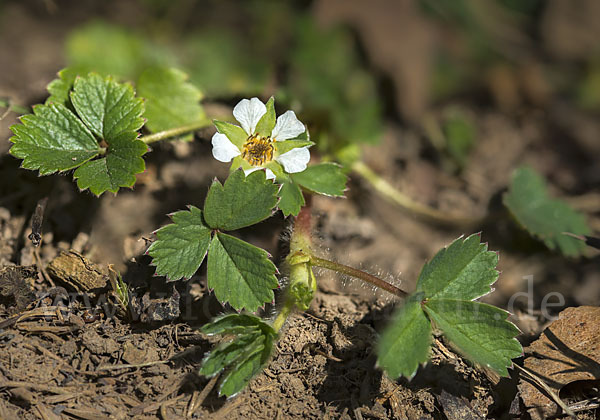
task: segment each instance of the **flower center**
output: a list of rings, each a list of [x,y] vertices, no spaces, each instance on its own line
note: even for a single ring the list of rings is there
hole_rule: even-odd
[[[248,138],[242,147],[242,158],[244,159],[253,166],[262,166],[272,160],[274,151],[273,140],[269,137],[262,137],[257,134],[254,134]]]

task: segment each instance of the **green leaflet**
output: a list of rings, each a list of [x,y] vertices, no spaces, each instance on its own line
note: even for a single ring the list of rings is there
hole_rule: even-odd
[[[206,198],[204,209],[204,216],[207,224],[213,229],[234,230],[255,224],[271,216],[274,208],[277,204],[277,194],[279,187],[266,179],[264,171],[256,171],[251,173],[246,177],[242,170],[235,170],[230,175],[223,186],[217,179],[213,182]]]
[[[292,178],[287,178],[283,183],[279,192],[280,201],[278,205],[286,217],[290,215],[297,216],[301,208],[305,203],[304,197],[298,184],[293,181]]]
[[[261,370],[270,357],[277,334],[271,326],[257,317],[245,314],[229,314],[214,320],[202,328],[203,333],[230,335],[235,335],[232,340],[221,344],[211,351],[204,359],[199,374],[211,376],[225,369],[219,391],[220,395],[233,396],[243,389],[254,375]]]
[[[65,171],[76,167],[98,155],[100,151],[97,141],[85,125],[69,110],[63,104],[52,104],[50,105],[38,105],[33,108],[34,114],[24,115],[21,119],[21,124],[12,125],[11,129],[15,135],[10,140],[14,143],[10,150],[11,155],[24,160],[22,166],[27,169],[39,170],[40,175],[48,175],[58,171]]]
[[[462,300],[443,299],[426,301],[423,307],[429,317],[448,339],[454,347],[468,359],[480,365],[489,367],[501,376],[508,376],[507,367],[512,365],[512,359],[518,357],[522,354],[522,348],[520,344],[515,338],[520,332],[515,325],[506,320],[508,313],[496,307],[482,303]]]
[[[514,172],[509,190],[503,197],[503,202],[519,223],[532,235],[542,240],[547,247],[553,250],[558,248],[565,256],[579,256],[585,247],[585,243],[574,238],[564,235],[564,231],[583,236],[591,232],[586,223],[585,217],[580,213],[574,210],[566,202],[556,199],[552,199],[548,194],[544,179],[531,168],[523,167]]]
[[[222,343],[210,353],[203,361],[200,369],[199,374],[210,377],[218,373],[227,366],[244,356],[244,353],[253,353],[257,350],[261,349],[264,342],[264,337],[257,328],[248,328],[247,331],[243,331],[244,334],[229,342]]]
[[[498,279],[498,273],[495,268],[498,261],[498,254],[487,250],[487,245],[481,243],[479,235],[473,234],[464,240],[460,238],[456,240],[449,246],[439,251],[431,261],[424,265],[417,283],[417,290],[424,292],[426,298],[437,299],[443,298],[448,299],[457,299],[472,300],[491,292],[490,285]]]
[[[145,164],[142,157],[147,151],[147,147],[145,143],[136,139],[137,133],[134,132],[130,133],[124,133],[118,138],[113,139],[109,145],[106,157],[88,162],[78,168],[74,174],[78,186],[81,190],[88,189],[94,194],[98,196],[107,191],[115,193],[122,187],[130,187],[134,185],[136,180],[135,174],[143,172],[145,168]]]
[[[275,266],[268,258],[267,252],[232,236],[218,232],[214,237],[209,247],[207,273],[208,287],[214,290],[216,297],[222,302],[229,302],[232,307],[238,310],[245,309],[253,312],[265,303],[273,301],[274,297],[273,289],[279,285],[275,274],[277,270]]]
[[[47,89],[50,94],[45,103],[47,105],[51,103],[59,103],[64,105],[73,111],[73,108],[70,97],[70,93],[73,87],[74,82],[79,73],[77,69],[70,67],[60,70],[58,73],[59,78],[52,81],[48,84]]]
[[[149,248],[147,252],[153,259],[153,263],[156,267],[156,274],[166,276],[171,282],[184,278],[190,278],[197,270],[201,264],[208,250],[211,238],[211,230],[205,225],[201,210],[191,205],[188,211],[178,211],[171,216],[173,223],[159,229],[156,233],[157,239]]]
[[[385,370],[392,379],[402,376],[411,379],[415,374],[419,365],[428,361],[432,338],[431,326],[421,307],[422,293],[418,293],[408,298],[402,307],[396,312],[391,323],[384,331],[379,341],[377,353],[378,357],[377,361],[379,366]]]
[[[92,73],[85,77],[77,78],[74,83],[74,88],[70,98],[79,116],[95,135],[109,142],[126,132],[134,133],[143,126],[144,121],[141,116],[144,110],[143,100],[135,97],[133,89],[130,85],[117,83],[110,77],[103,78],[97,74]]]
[[[189,77],[178,69],[154,67],[146,70],[139,77],[136,85],[138,95],[146,99],[144,116],[148,119],[146,125],[150,131],[156,132],[190,124],[206,118],[203,108],[199,103],[203,95],[196,87],[185,80]],[[193,135],[189,134],[184,138],[191,139]]]
[[[292,179],[297,183],[301,185],[308,190],[319,194],[331,196],[342,197],[346,188],[347,178],[341,166],[337,164],[328,162],[309,166],[303,172],[291,174]]]

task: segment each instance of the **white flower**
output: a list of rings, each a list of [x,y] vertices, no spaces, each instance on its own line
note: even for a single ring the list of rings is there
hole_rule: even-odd
[[[294,139],[305,132],[306,128],[297,118],[294,112],[290,110],[279,116],[274,124],[275,115],[273,107],[268,111],[267,106],[257,98],[241,100],[233,109],[233,115],[240,124],[242,132],[239,127],[225,123],[215,122],[217,128],[224,132],[216,132],[212,139],[212,151],[214,158],[222,162],[229,162],[240,155],[241,165],[246,174],[264,168],[268,179],[275,179],[275,174],[266,166],[274,161],[280,164],[286,173],[295,173],[304,171],[310,159],[309,145],[292,148],[282,153],[277,149],[283,146],[282,141]],[[268,122],[263,124],[259,132],[257,126],[266,113],[271,111],[270,128]]]

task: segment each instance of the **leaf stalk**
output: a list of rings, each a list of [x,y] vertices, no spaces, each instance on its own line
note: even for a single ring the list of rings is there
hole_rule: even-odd
[[[155,143],[156,142],[167,139],[180,136],[186,134],[205,128],[211,125],[212,121],[208,119],[204,119],[194,123],[162,131],[148,135],[140,137],[140,140],[147,144]]]

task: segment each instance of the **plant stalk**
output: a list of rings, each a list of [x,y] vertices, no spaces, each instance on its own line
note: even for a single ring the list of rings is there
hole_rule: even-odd
[[[352,170],[364,179],[380,194],[386,199],[407,211],[420,217],[439,224],[449,226],[470,226],[480,224],[485,219],[480,217],[466,218],[446,213],[415,201],[400,191],[395,188],[371,169],[363,161],[356,161],[352,166]]]
[[[176,137],[196,131],[209,126],[212,124],[212,121],[208,119],[204,119],[194,123],[170,129],[162,131],[148,135],[140,137],[140,140],[147,144],[149,144],[170,138]]]
[[[285,322],[291,313],[295,305],[292,299],[286,299],[285,303],[281,310],[275,319],[272,325],[276,332],[279,332],[285,323]]]
[[[349,276],[354,277],[371,284],[397,296],[403,298],[407,297],[408,293],[389,283],[384,280],[363,271],[335,262],[313,256],[311,256],[310,259],[312,265],[324,268],[344,274]]]

